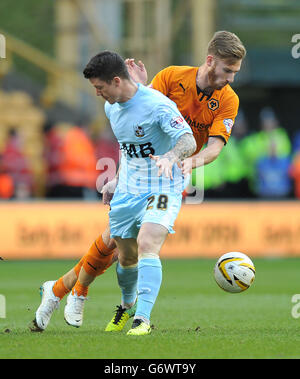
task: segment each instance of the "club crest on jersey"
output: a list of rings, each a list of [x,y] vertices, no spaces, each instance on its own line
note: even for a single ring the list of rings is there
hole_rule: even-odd
[[[174,128],[179,129],[183,129],[184,127],[184,121],[183,117],[177,116],[175,117],[173,117],[170,122],[171,127]]]
[[[213,98],[209,100],[207,104],[208,108],[213,111],[217,110],[219,107],[219,101]]]
[[[232,128],[234,123],[232,119],[224,119],[223,122],[225,126],[227,133],[231,133],[230,132]]]
[[[139,125],[135,126],[134,127],[134,131],[136,136],[140,138],[144,136],[145,134],[144,130],[142,126],[137,126]]]

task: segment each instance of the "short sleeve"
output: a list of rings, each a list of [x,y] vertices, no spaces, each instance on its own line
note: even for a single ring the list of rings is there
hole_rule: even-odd
[[[159,105],[155,110],[156,114],[155,117],[161,129],[173,139],[177,140],[180,136],[186,133],[194,134],[188,124],[180,113],[175,104],[173,105],[171,101],[169,105],[168,103]]]

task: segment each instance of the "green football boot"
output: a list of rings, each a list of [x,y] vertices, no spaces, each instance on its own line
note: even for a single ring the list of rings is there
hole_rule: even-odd
[[[118,306],[115,312],[115,314],[111,321],[106,325],[105,331],[110,332],[118,332],[122,331],[125,325],[129,319],[130,318],[134,316],[136,309],[137,303],[135,303],[133,307],[129,309],[123,308],[122,305]]]
[[[144,322],[140,319],[137,319],[133,321],[132,327],[127,333],[127,335],[132,335],[136,336],[147,335],[151,333],[151,326]]]

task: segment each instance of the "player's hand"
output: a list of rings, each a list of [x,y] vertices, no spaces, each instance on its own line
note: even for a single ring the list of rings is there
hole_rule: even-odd
[[[173,166],[174,163],[170,161],[167,157],[161,156],[154,156],[151,154],[149,154],[149,157],[156,162],[156,166],[158,167],[158,174],[159,178],[163,173],[164,175],[164,176],[173,180],[172,170]]]
[[[114,193],[116,187],[118,182],[116,178],[114,178],[114,179],[105,184],[102,188],[101,192],[102,196],[102,200],[105,205],[109,205],[111,200],[112,200]]]
[[[185,177],[186,177],[190,174],[191,174],[193,166],[193,159],[191,158],[187,158],[183,160],[181,168],[182,172],[184,176]]]
[[[146,69],[142,61],[139,60],[137,64],[135,62],[133,58],[127,58],[125,61],[126,66],[132,80],[133,80],[137,83],[141,83],[146,86],[148,77]]]

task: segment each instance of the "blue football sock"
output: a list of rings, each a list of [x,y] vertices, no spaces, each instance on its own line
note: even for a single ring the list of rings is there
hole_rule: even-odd
[[[122,267],[118,261],[116,269],[118,281],[118,283],[121,289],[122,295],[122,306],[131,305],[135,302],[137,295],[137,290],[138,270],[138,266],[132,267]]]
[[[161,262],[159,258],[155,259],[150,259],[144,258],[139,260],[138,267],[138,296],[137,309],[135,314],[135,318],[141,318],[150,321],[150,315],[158,294],[162,280],[162,269]]]

